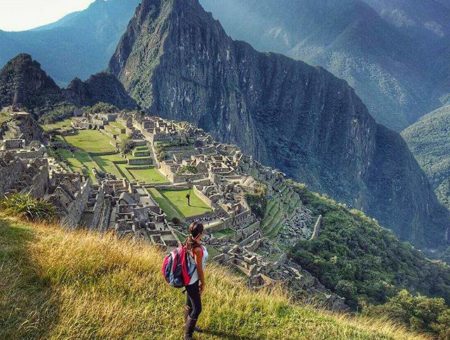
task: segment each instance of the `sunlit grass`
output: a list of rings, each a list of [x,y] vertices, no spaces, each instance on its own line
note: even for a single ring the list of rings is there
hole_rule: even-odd
[[[83,232],[68,232],[57,226],[29,225],[9,220],[0,220],[0,338],[8,339],[17,338],[90,339],[94,338],[117,339],[178,339],[182,338],[184,296],[180,291],[169,287],[163,280],[160,270],[163,255],[151,246],[124,240],[118,241],[114,236]],[[329,314],[312,308],[293,304],[282,290],[253,292],[246,287],[243,281],[232,274],[225,268],[209,264],[206,269],[207,287],[203,297],[203,312],[198,323],[206,330],[198,339],[401,339],[421,339],[385,321]]]
[[[107,135],[95,130],[79,130],[76,135],[64,136],[65,140],[70,144],[75,147],[86,152],[91,153],[104,153],[113,152],[117,149],[110,143],[111,139]]]
[[[154,167],[147,168],[143,167],[142,168],[134,167],[129,167],[128,170],[134,178],[138,181],[144,182],[148,184],[156,184],[169,183],[169,181]]]
[[[71,128],[72,119],[66,119],[55,123],[49,124],[43,124],[41,125],[45,132],[46,131],[63,130]]]

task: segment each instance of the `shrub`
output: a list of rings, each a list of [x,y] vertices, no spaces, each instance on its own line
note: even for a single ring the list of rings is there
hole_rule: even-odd
[[[30,221],[52,221],[56,216],[56,211],[53,205],[46,201],[34,198],[28,194],[13,194],[6,197],[0,201],[0,209],[4,211],[7,215],[20,217]]]
[[[43,115],[39,118],[39,123],[44,124],[51,124],[72,117],[73,113],[76,109],[76,107],[70,104],[66,104],[57,107]]]
[[[85,111],[87,114],[106,113],[114,113],[119,111],[119,109],[115,106],[114,105],[102,102],[100,102],[91,107],[87,108],[87,110]]]
[[[182,224],[180,219],[176,217],[173,217],[171,220],[172,223],[176,225],[180,225]]]
[[[441,339],[448,339],[450,335],[450,310],[446,305],[444,299],[440,298],[428,298],[420,295],[414,296],[406,290],[402,290],[395,296],[389,299],[387,303],[382,305],[367,307],[364,313],[371,316],[386,315],[390,320],[403,325],[415,331],[431,333],[438,336]]]
[[[264,192],[263,192],[259,194],[249,194],[251,193],[246,194],[246,199],[249,205],[252,212],[253,213],[259,218],[263,218],[264,216],[267,205],[267,200],[266,196]]]

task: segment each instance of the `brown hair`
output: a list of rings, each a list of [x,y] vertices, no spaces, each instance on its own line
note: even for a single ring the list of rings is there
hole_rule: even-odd
[[[191,223],[188,229],[189,233],[189,235],[186,240],[185,243],[186,246],[188,251],[192,251],[195,247],[199,245],[198,241],[195,238],[199,235],[204,231],[204,227],[202,223],[198,222],[194,222],[192,223]]]

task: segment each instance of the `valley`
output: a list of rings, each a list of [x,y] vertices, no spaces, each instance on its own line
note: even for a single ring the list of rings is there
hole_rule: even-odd
[[[208,327],[201,338],[350,339],[446,339],[450,337],[450,126],[448,45],[450,8],[445,1],[386,0],[257,0],[95,0],[85,9],[48,25],[24,32],[0,32],[0,288],[0,321],[0,338],[173,338],[178,336],[173,310],[181,301],[179,292],[166,286],[161,275],[161,257],[185,244],[192,222],[201,222],[205,229],[201,240],[207,251],[205,312],[199,319]]]

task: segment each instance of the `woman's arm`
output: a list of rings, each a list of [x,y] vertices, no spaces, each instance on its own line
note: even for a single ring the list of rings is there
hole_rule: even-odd
[[[194,249],[194,252],[196,263],[197,270],[200,282],[200,292],[204,292],[203,291],[205,287],[205,280],[202,262],[203,262],[202,253],[202,251],[199,246]]]

